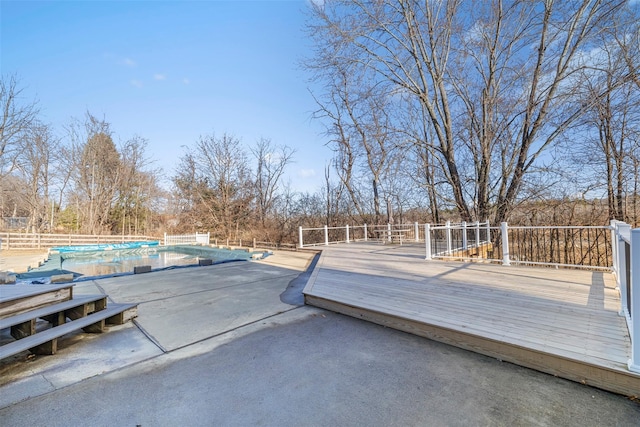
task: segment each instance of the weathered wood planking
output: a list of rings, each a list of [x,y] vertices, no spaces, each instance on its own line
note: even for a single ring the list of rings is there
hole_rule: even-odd
[[[326,247],[304,291],[307,303],[433,339],[549,373],[626,395],[640,395],[640,376],[629,372],[626,366],[630,353],[630,342],[624,318],[618,315],[620,300],[610,273],[547,268],[507,267],[491,264],[424,261],[422,247],[412,246],[381,248],[375,245],[351,244]]]
[[[0,318],[5,318],[43,306],[69,300],[73,297],[72,284],[64,285],[4,285],[0,286]]]

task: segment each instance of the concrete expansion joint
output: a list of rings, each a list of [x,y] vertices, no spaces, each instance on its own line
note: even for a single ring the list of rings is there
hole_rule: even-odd
[[[132,319],[132,322],[142,333],[148,339],[165,354],[169,352],[169,350],[168,350],[161,345],[158,340],[154,337],[146,330],[142,326],[137,320],[138,319]]]
[[[271,315],[249,322],[245,323],[233,328],[228,329],[223,332],[206,337],[200,339],[178,347],[165,351],[158,343],[157,345],[166,353],[170,353],[187,348],[194,345],[235,332],[249,326],[255,325],[266,320],[276,317],[282,314],[290,312],[297,309],[305,307],[304,304],[300,306],[295,306],[289,309],[280,311]]]

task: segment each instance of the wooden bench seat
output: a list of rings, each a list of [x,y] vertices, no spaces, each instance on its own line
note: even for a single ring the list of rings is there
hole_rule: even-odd
[[[98,301],[98,306],[104,305],[88,312],[104,309],[106,306],[106,295],[102,294],[97,295],[89,295],[79,297],[59,303],[43,307],[30,311],[21,313],[8,318],[0,319],[0,329],[4,329],[16,325],[23,323],[32,319],[44,318],[50,315],[70,310],[87,304],[94,304]]]
[[[57,338],[75,331],[82,329],[89,332],[96,333],[103,332],[105,324],[121,324],[128,320],[136,315],[131,313],[127,315],[127,312],[136,310],[138,304],[109,304],[108,307],[76,319],[33,334],[0,346],[0,360],[22,352],[28,350],[36,354],[54,354],[57,350]]]
[[[63,285],[2,285],[0,292],[0,319],[6,318],[41,307],[72,299],[73,297],[73,284],[65,284]]]

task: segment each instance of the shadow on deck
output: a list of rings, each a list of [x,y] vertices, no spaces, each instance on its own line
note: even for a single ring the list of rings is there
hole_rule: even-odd
[[[508,267],[481,263],[461,263],[424,260],[421,246],[382,246],[374,244],[346,244],[325,248],[304,290],[305,300],[308,304],[369,321],[599,388],[629,396],[640,396],[640,376],[626,369],[630,351],[630,339],[624,318],[618,315],[620,299],[611,273],[549,268]]]

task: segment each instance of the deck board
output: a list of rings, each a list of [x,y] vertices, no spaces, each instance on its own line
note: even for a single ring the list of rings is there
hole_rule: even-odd
[[[304,291],[307,303],[362,318],[497,357],[504,353],[506,360],[627,395],[640,395],[640,376],[628,371],[627,362],[630,356],[630,342],[625,319],[618,314],[621,301],[611,273],[549,268],[533,268],[480,263],[463,263],[440,261],[424,261],[422,247],[409,245],[381,247],[370,244],[346,244],[326,247]]]

